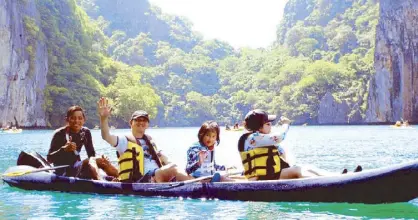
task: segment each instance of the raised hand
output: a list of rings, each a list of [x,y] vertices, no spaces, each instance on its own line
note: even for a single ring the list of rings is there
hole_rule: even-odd
[[[108,118],[111,114],[112,109],[109,104],[107,98],[101,97],[99,101],[97,103],[97,110],[100,117]]]
[[[287,117],[281,116],[280,119],[279,123],[282,124],[290,124],[291,122]]]
[[[110,161],[108,157],[104,155],[103,155],[100,157],[96,158],[96,162],[99,168],[102,168],[110,164]]]
[[[200,151],[199,154],[199,165],[201,165],[207,157],[208,156],[208,152],[206,151]]]

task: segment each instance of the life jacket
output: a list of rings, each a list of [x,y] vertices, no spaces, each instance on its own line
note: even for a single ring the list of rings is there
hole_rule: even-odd
[[[121,155],[117,152],[118,157],[119,171],[119,180],[122,182],[135,182],[141,179],[144,175],[144,151],[139,141],[135,137],[136,143],[132,142],[127,136],[128,142],[127,150]],[[161,168],[162,164],[155,150],[155,144],[149,140],[151,139],[145,134],[143,138],[149,148],[149,152],[151,153],[152,159],[156,161],[157,165]]]
[[[240,154],[244,169],[244,174],[248,180],[248,178],[257,177],[258,180],[265,180],[278,179],[280,176],[281,166],[281,162],[277,147],[273,145],[269,146],[255,148],[248,151],[244,151],[244,147],[245,141],[251,133],[246,133],[240,137],[238,144],[238,149]]]

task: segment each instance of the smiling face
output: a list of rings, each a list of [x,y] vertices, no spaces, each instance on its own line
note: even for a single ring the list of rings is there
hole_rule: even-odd
[[[269,134],[271,131],[272,126],[272,122],[266,122],[268,123],[264,123],[263,125],[259,130],[260,133]]]
[[[217,146],[220,142],[220,132],[219,125],[214,121],[205,121],[202,125],[198,132],[198,137],[200,144],[201,144],[207,147],[208,147],[211,151],[216,143]]]
[[[135,135],[140,134],[144,134],[146,129],[149,127],[149,121],[144,117],[139,117],[135,119],[132,119],[130,123],[131,125],[132,133]]]
[[[78,133],[81,129],[83,126],[85,122],[85,118],[83,112],[81,111],[74,111],[67,119],[68,126],[71,131],[75,133]]]
[[[202,140],[203,144],[208,147],[213,147],[215,144],[217,140],[217,132],[215,131],[209,131],[203,136]]]

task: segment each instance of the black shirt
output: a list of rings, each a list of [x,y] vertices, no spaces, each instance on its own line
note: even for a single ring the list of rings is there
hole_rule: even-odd
[[[57,129],[54,134],[52,139],[47,157],[47,161],[54,163],[54,166],[64,165],[68,165],[73,166],[76,162],[81,160],[79,155],[77,155],[73,152],[66,152],[61,148],[67,143],[66,132],[68,127],[62,127]],[[87,127],[82,127],[79,133],[72,133],[70,130],[69,135],[72,139],[71,141],[75,143],[77,147],[76,151],[79,153],[84,145],[87,154],[89,158],[95,156],[95,151],[93,146],[91,132]],[[64,169],[60,169],[55,173],[61,174],[66,170]]]

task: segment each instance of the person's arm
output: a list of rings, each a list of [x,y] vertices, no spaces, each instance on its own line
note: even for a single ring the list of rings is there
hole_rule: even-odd
[[[269,146],[274,145],[276,145],[283,141],[285,136],[285,132],[281,132],[272,134],[266,134],[258,133],[258,132],[251,135],[250,136],[250,142],[253,148]]]
[[[106,98],[102,97],[97,103],[97,107],[100,118],[100,126],[102,139],[109,143],[112,146],[116,146],[118,141],[117,136],[110,134],[110,130],[108,122],[108,120],[111,114],[112,109],[108,103],[108,101]]]
[[[289,129],[290,121],[290,120],[285,117],[282,116],[280,119],[280,123],[282,123],[282,127],[281,131],[275,133],[265,134],[258,132],[255,133],[249,136],[251,138],[250,142],[253,148],[269,146],[273,145],[277,145],[284,140]]]
[[[158,152],[156,148],[157,157],[158,156],[162,164],[162,165],[166,165],[171,163],[166,155],[164,154],[163,153],[161,150],[159,151]]]
[[[148,138],[150,145],[151,143],[152,148],[161,162],[162,163],[161,165],[163,166],[171,163],[166,155],[160,150],[158,150],[156,143],[154,141],[151,136],[147,135],[146,134],[147,140]]]
[[[200,158],[199,156],[200,150],[194,146],[191,146],[187,152],[187,161],[186,170],[187,174],[190,174],[197,170],[200,166]]]
[[[95,157],[96,155],[92,140],[92,138],[90,130],[86,129],[83,131],[85,134],[85,141],[84,139],[85,147],[86,151],[89,158],[91,157]]]
[[[55,163],[59,157],[62,152],[64,152],[63,148],[62,150],[63,142],[61,139],[63,138],[58,136],[60,136],[58,132],[55,132],[51,141],[49,150],[47,156],[47,161],[51,163]],[[65,145],[65,142],[64,143]]]
[[[62,132],[62,130],[57,130],[54,134],[50,144],[50,148],[48,152],[47,158],[48,162],[55,163],[63,158],[65,154],[65,152],[71,152],[75,151],[77,147],[75,143],[70,140],[66,140],[65,133]]]

